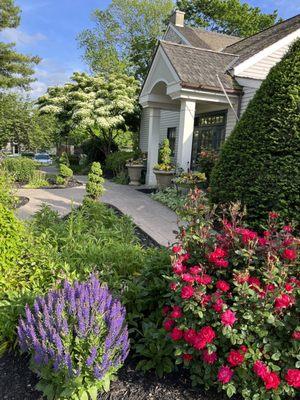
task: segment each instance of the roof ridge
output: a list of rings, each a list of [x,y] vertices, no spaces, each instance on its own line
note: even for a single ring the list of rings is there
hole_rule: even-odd
[[[229,55],[238,58],[238,55],[236,54],[213,50],[209,49],[201,48],[195,46],[183,44],[175,43],[164,40],[159,40],[159,43],[175,46],[176,46],[198,50],[214,53],[225,55]]]
[[[239,44],[244,41],[257,35],[261,34],[261,33],[271,29],[277,26],[293,19],[300,16],[300,14],[296,14],[296,15],[285,20],[280,21],[267,28],[264,29],[252,35],[248,36],[244,38],[241,38],[241,40],[235,43],[229,45],[225,47],[226,49],[232,46]]]

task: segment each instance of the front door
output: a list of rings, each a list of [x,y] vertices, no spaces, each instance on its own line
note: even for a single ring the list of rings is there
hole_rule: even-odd
[[[198,115],[195,119],[193,138],[192,152],[191,157],[191,169],[195,169],[197,165],[197,161],[199,157],[200,152],[204,150],[212,150],[219,151],[221,144],[225,141],[226,127],[226,123],[227,109],[226,111],[207,113]]]

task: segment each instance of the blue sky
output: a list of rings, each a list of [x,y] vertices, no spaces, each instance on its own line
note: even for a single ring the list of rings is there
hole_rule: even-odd
[[[7,30],[0,33],[0,39],[16,42],[18,51],[25,53],[40,56],[42,61],[37,68],[36,73],[37,82],[32,85],[31,97],[37,97],[45,92],[48,86],[59,85],[67,81],[73,71],[82,70],[88,70],[82,59],[82,52],[78,47],[76,40],[76,36],[84,29],[93,25],[90,19],[91,12],[96,8],[105,9],[111,0],[15,0],[22,10],[22,18],[20,27],[15,30]],[[280,17],[287,18],[300,13],[300,0],[248,0],[247,2],[255,6],[261,7],[264,12],[269,12],[274,9],[278,9]]]

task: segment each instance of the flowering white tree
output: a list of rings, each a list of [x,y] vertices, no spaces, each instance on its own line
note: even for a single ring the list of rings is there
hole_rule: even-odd
[[[110,153],[112,143],[120,132],[120,128],[125,127],[126,121],[126,117],[136,112],[138,84],[134,77],[130,77],[122,74],[112,74],[108,76],[101,75],[95,76],[90,76],[85,73],[81,73],[75,72],[71,78],[72,82],[68,83],[61,87],[49,88],[46,94],[39,99],[38,102],[41,112],[55,114],[60,120],[64,122],[66,129],[70,131],[81,128],[92,135],[103,137],[105,144],[104,154]]]

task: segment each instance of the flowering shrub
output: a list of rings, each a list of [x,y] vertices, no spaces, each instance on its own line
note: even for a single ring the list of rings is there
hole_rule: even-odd
[[[50,399],[96,399],[99,390],[109,390],[110,379],[122,365],[128,354],[129,348],[128,334],[125,322],[125,310],[119,301],[113,298],[106,286],[101,286],[97,278],[93,275],[87,283],[76,283],[72,286],[66,281],[62,289],[50,292],[44,297],[36,299],[32,311],[27,305],[25,320],[21,319],[18,328],[18,334],[21,350],[30,352],[32,368],[41,378],[38,388]]]
[[[187,223],[180,230],[179,243],[173,247],[172,265],[173,273],[170,277],[170,304],[164,308],[164,327],[175,347],[176,363],[182,363],[190,369],[193,383],[204,383],[206,387],[217,385],[228,393],[229,398],[238,391],[245,399],[265,400],[270,399],[293,398],[300,386],[300,363],[299,352],[300,348],[299,303],[299,238],[294,237],[292,225],[280,226],[277,213],[270,213],[268,224],[264,231],[260,234],[244,226],[237,206],[232,206],[228,218],[217,219],[208,205],[202,192],[197,189],[189,195],[181,217]]]

